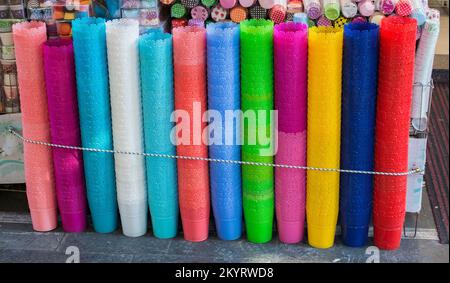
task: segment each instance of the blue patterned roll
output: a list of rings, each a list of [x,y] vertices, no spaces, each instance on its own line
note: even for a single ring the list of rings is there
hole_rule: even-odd
[[[170,117],[174,108],[173,79],[172,50],[172,35],[156,30],[140,37],[139,42],[141,85],[145,142],[145,152],[176,155],[176,149],[170,138],[173,125],[170,121]],[[176,160],[156,157],[146,157],[146,164],[148,199],[154,235],[159,238],[171,238],[176,236],[178,224],[178,203],[177,180]]]
[[[240,58],[239,25],[232,23],[215,23],[207,25],[207,66],[208,88],[208,110],[217,110],[221,115],[222,121],[212,121],[212,123],[218,122],[223,130],[225,123],[225,110],[240,110]],[[233,240],[241,237],[242,223],[241,165],[217,163],[211,162],[210,167],[210,177],[212,204],[218,236],[224,240]],[[238,137],[235,132],[240,133],[240,122],[239,118],[232,123],[233,128],[227,126],[227,130],[220,133],[210,133],[210,141],[209,154],[210,158],[241,160],[240,146],[235,142]],[[232,139],[232,144],[226,143],[227,133]],[[211,119],[215,119],[215,114]]]
[[[121,4],[119,0],[105,0],[107,9],[108,9],[109,18],[120,18],[120,6]]]
[[[113,148],[112,137],[110,103],[106,49],[105,20],[100,18],[82,18],[72,21],[73,40],[75,55],[77,90],[82,141],[82,147],[106,149],[110,150]],[[83,155],[87,190],[87,196],[94,227],[97,232],[104,233],[113,232],[117,227],[118,221],[114,164],[113,154],[107,153],[101,153],[84,151]]]
[[[378,48],[379,29],[376,24],[366,23],[351,23],[344,26],[344,46],[343,69],[342,96],[341,149],[341,168],[346,169],[373,171],[374,158],[374,138],[376,106],[377,82]],[[367,240],[372,204],[373,175],[341,173],[340,186],[340,217],[344,244],[357,247],[365,245]]]

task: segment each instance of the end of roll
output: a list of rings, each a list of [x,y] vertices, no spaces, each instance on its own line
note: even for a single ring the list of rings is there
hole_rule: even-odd
[[[308,226],[308,241],[309,245],[315,248],[322,249],[327,249],[333,247],[334,243],[335,233],[335,226],[331,227],[320,227]]]
[[[34,209],[30,209],[31,213],[32,222],[33,228],[36,231],[41,232],[45,232],[50,231],[56,229],[57,225],[57,209],[55,208],[53,209],[40,209],[38,210]]]
[[[208,236],[209,223],[209,219],[207,217],[206,219],[193,221],[191,220],[183,219],[182,224],[183,228],[184,238],[186,241],[195,242],[201,242],[207,240]]]
[[[242,221],[241,219],[221,220],[217,220],[217,218],[215,224],[217,229],[218,237],[222,240],[236,240],[240,238],[241,237],[242,229]]]
[[[303,239],[304,222],[300,221],[289,221],[277,220],[277,225],[279,237],[279,240],[284,243],[289,244],[293,244],[301,242]]]

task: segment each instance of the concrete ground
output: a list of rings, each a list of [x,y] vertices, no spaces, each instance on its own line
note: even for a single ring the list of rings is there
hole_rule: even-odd
[[[0,262],[65,262],[71,255],[74,248],[79,251],[80,262],[220,262],[333,262],[337,263],[356,262],[365,262],[378,255],[378,251],[374,251],[371,242],[365,248],[353,248],[344,246],[337,235],[335,247],[325,250],[315,249],[304,243],[293,245],[281,244],[277,238],[266,244],[254,244],[247,242],[245,238],[235,241],[220,241],[214,234],[207,241],[200,243],[192,243],[183,240],[181,235],[175,239],[163,240],[157,239],[149,233],[143,237],[135,238],[129,238],[122,235],[120,231],[110,234],[99,234],[89,230],[84,233],[65,233],[60,229],[45,233],[33,232],[28,212],[0,212]],[[416,237],[412,238],[414,233],[415,215],[408,215],[406,223],[406,237],[402,240],[401,249],[394,251],[379,251],[379,262],[449,262],[449,245],[439,244],[429,203],[426,192],[424,192],[424,206],[419,216],[417,233]],[[0,200],[13,199],[20,200],[23,196],[23,192],[0,192]],[[20,194],[8,199],[5,194]]]

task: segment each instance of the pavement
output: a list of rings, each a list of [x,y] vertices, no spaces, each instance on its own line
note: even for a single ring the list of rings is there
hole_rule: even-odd
[[[413,238],[416,215],[407,214],[405,236],[399,250],[393,251],[380,251],[372,246],[371,239],[367,247],[355,248],[344,246],[337,234],[335,247],[324,250],[313,248],[304,243],[291,245],[281,243],[276,237],[268,244],[253,244],[246,241],[245,237],[235,241],[221,241],[211,232],[212,236],[206,241],[199,243],[192,243],[183,240],[181,235],[173,239],[163,240],[153,237],[150,232],[144,236],[136,238],[130,238],[122,235],[120,230],[110,234],[100,234],[90,230],[83,233],[66,233],[60,228],[51,232],[42,233],[33,231],[29,214],[25,211],[8,211],[0,212],[0,262],[51,262],[62,263],[73,260],[74,250],[79,256],[79,262],[85,263],[100,262],[174,262],[183,263],[192,262],[196,263],[211,262],[226,263],[230,262],[245,263],[273,263],[284,262],[288,263],[315,262],[343,263],[372,261],[385,263],[412,262],[449,262],[449,245],[443,245],[439,243],[427,195],[424,191],[424,207],[419,215],[416,238]],[[18,191],[0,191],[0,202],[13,199],[21,203],[25,193]],[[22,206],[9,205],[16,210]],[[16,194],[15,197],[7,197],[7,194]]]

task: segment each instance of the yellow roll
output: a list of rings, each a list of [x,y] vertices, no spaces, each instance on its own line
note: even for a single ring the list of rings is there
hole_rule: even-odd
[[[315,167],[339,168],[340,162],[340,134],[341,112],[341,77],[342,63],[343,29],[330,27],[314,27],[309,29],[308,48],[308,116],[307,139],[307,165]],[[307,175],[307,212],[308,240],[310,245],[317,248],[328,248],[333,246],[338,214],[339,200],[339,173],[308,170]]]

